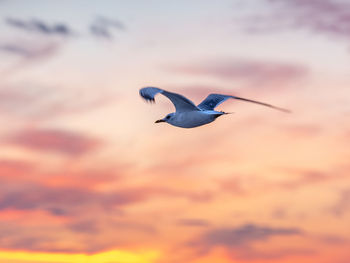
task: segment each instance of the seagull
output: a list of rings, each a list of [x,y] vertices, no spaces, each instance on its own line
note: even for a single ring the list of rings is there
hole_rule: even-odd
[[[192,128],[204,125],[213,122],[219,117],[230,113],[215,110],[216,107],[228,99],[235,99],[258,104],[265,106],[284,112],[290,112],[289,110],[277,107],[270,104],[235,96],[219,94],[209,94],[197,107],[193,102],[182,95],[164,90],[156,87],[145,87],[140,89],[139,93],[142,98],[149,102],[155,102],[155,95],[159,93],[166,97],[174,104],[176,111],[168,114],[162,119],[155,121],[157,123],[165,122],[177,127],[186,128]]]

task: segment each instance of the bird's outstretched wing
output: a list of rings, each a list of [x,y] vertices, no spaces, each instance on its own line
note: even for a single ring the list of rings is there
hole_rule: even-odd
[[[228,99],[233,98],[231,99],[236,99],[240,100],[254,103],[258,104],[272,108],[285,112],[290,112],[289,110],[277,107],[270,104],[265,103],[253,100],[243,98],[229,95],[215,94],[209,94],[206,99],[201,102],[197,107],[201,109],[202,110],[212,110],[219,105]]]
[[[143,98],[147,101],[154,102],[155,100],[154,98],[156,94],[160,93],[167,97],[174,105],[176,109],[176,112],[195,111],[199,111],[200,109],[191,101],[185,97],[179,94],[174,93],[166,91],[165,90],[154,87],[145,87],[139,90],[139,92],[142,98]]]

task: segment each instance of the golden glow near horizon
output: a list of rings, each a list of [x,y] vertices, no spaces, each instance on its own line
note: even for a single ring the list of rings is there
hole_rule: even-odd
[[[153,263],[159,256],[159,252],[154,251],[150,251],[135,253],[126,251],[118,250],[113,250],[111,251],[103,252],[89,255],[85,254],[81,254],[53,253],[29,252],[7,251],[0,251],[0,263],[6,260],[10,260],[23,263],[30,262],[60,263],[105,263]]]

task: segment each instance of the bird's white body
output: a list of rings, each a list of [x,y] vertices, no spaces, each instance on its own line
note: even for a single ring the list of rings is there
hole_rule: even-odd
[[[192,128],[204,125],[212,122],[217,118],[220,116],[225,114],[226,113],[215,111],[207,111],[203,110],[205,111],[191,111],[174,113],[174,114],[171,119],[170,118],[167,122],[172,125],[183,128]]]
[[[186,128],[192,128],[204,125],[213,122],[217,118],[227,113],[213,110],[220,104],[230,98],[254,103],[276,109],[281,111],[288,112],[288,110],[273,106],[273,105],[257,101],[230,95],[216,94],[209,94],[206,99],[196,106],[192,101],[183,96],[179,94],[174,93],[161,89],[154,87],[147,87],[140,89],[140,96],[147,101],[154,102],[155,95],[159,93],[171,100],[175,107],[176,112],[168,114],[165,118],[156,121],[156,123],[165,122],[177,127]]]

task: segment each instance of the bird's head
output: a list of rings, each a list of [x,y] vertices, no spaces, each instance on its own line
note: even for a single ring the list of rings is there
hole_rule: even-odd
[[[158,119],[160,120],[155,121],[155,123],[167,122],[171,121],[174,116],[174,113],[170,113],[166,115],[163,119]]]

